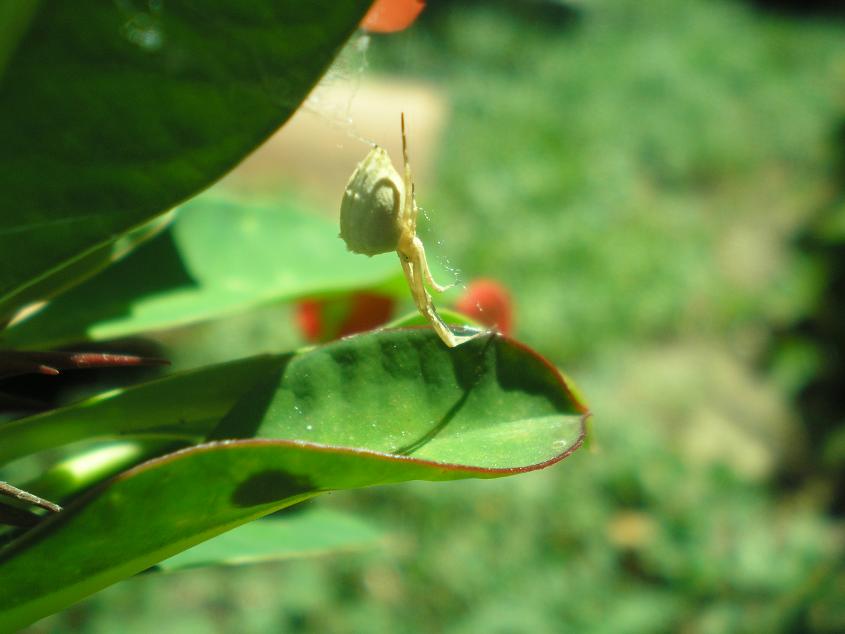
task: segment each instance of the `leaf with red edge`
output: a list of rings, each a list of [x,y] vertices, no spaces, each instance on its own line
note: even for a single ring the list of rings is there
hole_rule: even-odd
[[[95,488],[0,551],[0,621],[6,629],[21,627],[198,543],[244,523],[323,492],[419,479],[436,481],[500,477],[547,467],[568,456],[582,444],[588,411],[556,368],[524,346],[497,335],[483,336],[454,349],[446,348],[429,328],[382,331],[343,339],[334,343],[275,359],[263,377],[218,424],[209,442],[144,463]],[[145,407],[154,408],[155,393],[151,390],[143,402],[134,401],[141,418]],[[227,380],[218,370],[215,381]]]

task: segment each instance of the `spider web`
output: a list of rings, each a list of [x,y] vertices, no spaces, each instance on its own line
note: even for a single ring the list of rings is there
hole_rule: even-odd
[[[325,121],[326,125],[342,132],[345,137],[362,146],[361,157],[375,144],[374,140],[366,137],[358,129],[353,113],[353,106],[366,79],[373,76],[370,65],[369,54],[374,42],[372,36],[360,31],[350,39],[332,65],[301,107]],[[441,279],[446,274],[447,279],[443,281],[458,289],[465,289],[466,285],[461,278],[461,272],[449,259],[444,248],[444,241],[438,238],[428,253],[429,258],[433,260],[441,271]],[[427,209],[418,203],[426,227],[432,227],[432,219]],[[389,37],[403,37],[402,33]],[[401,169],[401,164],[396,166]]]
[[[326,73],[302,105],[304,109],[320,117],[330,126],[341,131],[348,137],[367,146],[372,146],[375,142],[365,138],[358,132],[352,113],[352,106],[359,92],[363,80],[369,69],[368,53],[371,43],[371,37],[365,33],[358,33],[349,40]]]

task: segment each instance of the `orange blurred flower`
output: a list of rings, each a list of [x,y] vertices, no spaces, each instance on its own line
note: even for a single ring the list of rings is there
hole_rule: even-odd
[[[384,33],[389,33],[401,31],[409,27],[415,20],[425,6],[424,0],[376,0],[361,22],[361,28],[371,32]]]

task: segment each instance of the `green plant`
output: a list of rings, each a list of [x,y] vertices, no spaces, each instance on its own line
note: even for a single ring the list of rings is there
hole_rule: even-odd
[[[43,362],[45,350],[82,341],[101,341],[228,316],[285,299],[385,286],[397,275],[390,263],[366,262],[345,253],[333,224],[300,213],[294,203],[239,203],[214,192],[200,193],[277,129],[296,109],[363,16],[369,1],[231,1],[201,10],[187,3],[42,5],[31,1],[5,5],[0,36],[0,192],[0,335],[2,376],[60,369]],[[587,409],[566,379],[551,365],[520,344],[491,334],[450,350],[428,328],[405,328],[365,334],[317,348],[256,356],[168,374],[130,386],[94,393],[61,407],[0,423],[0,471],[18,490],[62,505],[64,510],[34,509],[25,495],[2,497],[7,518],[27,517],[0,535],[0,631],[14,630],[205,541],[202,550],[183,555],[191,565],[278,553],[272,541],[285,538],[285,524],[263,524],[238,538],[215,536],[324,492],[402,481],[500,477],[548,466],[569,455],[582,443]],[[346,526],[335,516],[318,516],[326,544]],[[101,357],[101,364],[158,362],[145,356]],[[59,352],[60,366],[84,367],[81,357]],[[305,526],[309,547],[321,538],[312,523]],[[10,397],[10,408],[27,409],[26,402]]]

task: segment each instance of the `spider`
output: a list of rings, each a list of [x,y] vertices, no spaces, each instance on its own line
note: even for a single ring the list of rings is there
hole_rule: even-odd
[[[443,342],[449,347],[455,347],[482,334],[456,335],[437,313],[426,284],[441,293],[450,287],[440,285],[433,278],[427,263],[424,246],[415,231],[419,209],[416,202],[408,155],[404,112],[401,118],[404,174],[401,178],[383,147],[374,146],[353,173],[346,187],[340,209],[340,235],[350,251],[371,256],[396,250],[416,306],[425,319],[430,323]]]

